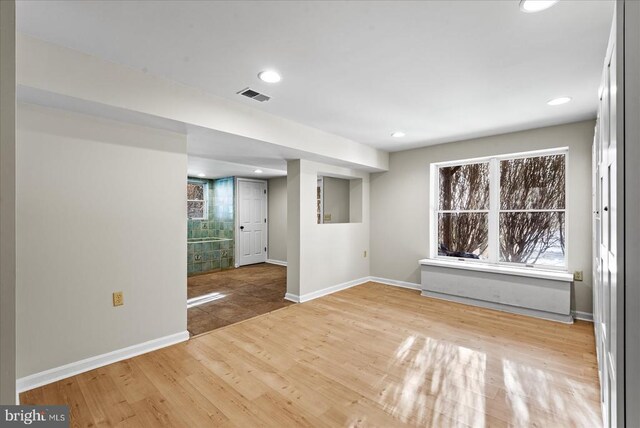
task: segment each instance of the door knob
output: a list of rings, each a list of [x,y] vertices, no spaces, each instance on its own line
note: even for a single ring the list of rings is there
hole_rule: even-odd
[[[244,230],[244,226],[240,226],[240,229],[243,230]]]
[[[606,207],[603,208],[605,212],[608,211],[608,207],[604,206]]]

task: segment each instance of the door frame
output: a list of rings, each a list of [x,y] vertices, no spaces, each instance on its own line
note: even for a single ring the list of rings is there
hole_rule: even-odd
[[[267,179],[260,179],[240,177],[234,177],[234,268],[240,267],[239,262],[239,254],[240,256],[239,247],[240,243],[239,228],[239,183],[242,181],[264,183],[266,188],[265,199],[265,216],[266,220],[265,225],[265,244],[267,249],[266,254],[266,259],[268,259],[268,251],[269,247],[268,243],[269,235],[269,229],[268,227],[269,223],[268,202],[269,192]]]

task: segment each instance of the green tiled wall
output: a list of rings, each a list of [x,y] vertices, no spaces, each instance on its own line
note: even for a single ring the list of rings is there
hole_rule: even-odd
[[[230,268],[234,266],[234,232],[235,228],[234,217],[234,181],[233,177],[212,180],[192,179],[208,182],[208,220],[188,220],[188,242],[197,239],[214,239],[216,242],[204,242],[188,243],[188,275],[192,274]]]

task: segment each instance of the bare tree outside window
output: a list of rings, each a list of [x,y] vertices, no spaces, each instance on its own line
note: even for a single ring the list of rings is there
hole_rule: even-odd
[[[204,200],[204,183],[200,182],[188,182],[187,188],[187,192],[188,200]]]
[[[563,265],[565,258],[565,155],[553,155],[506,160],[500,161],[500,260],[506,262],[532,264]]]
[[[488,233],[489,185],[489,174],[488,163],[477,163],[439,168],[439,177],[440,187],[438,221],[439,255],[478,259],[487,257]]]
[[[189,219],[205,219],[207,214],[206,199],[206,193],[207,187],[205,182],[199,181],[188,181],[187,186],[187,210]]]
[[[565,153],[552,155],[524,157],[500,160],[496,158],[483,162],[438,167],[439,194],[437,211],[438,255],[459,258],[483,259],[491,261],[532,265],[565,266]],[[490,207],[491,194],[494,190],[499,194],[494,197],[499,203],[494,207]],[[489,247],[490,237],[498,235],[494,240],[495,249]],[[496,176],[492,177],[489,171],[496,171]],[[492,185],[491,180],[500,180]],[[491,223],[491,218],[495,219],[495,223]]]

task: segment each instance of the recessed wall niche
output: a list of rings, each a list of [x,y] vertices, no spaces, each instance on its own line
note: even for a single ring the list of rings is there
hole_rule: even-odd
[[[362,222],[362,179],[345,177],[323,174],[318,174],[316,192],[316,220],[318,224],[355,223]]]

